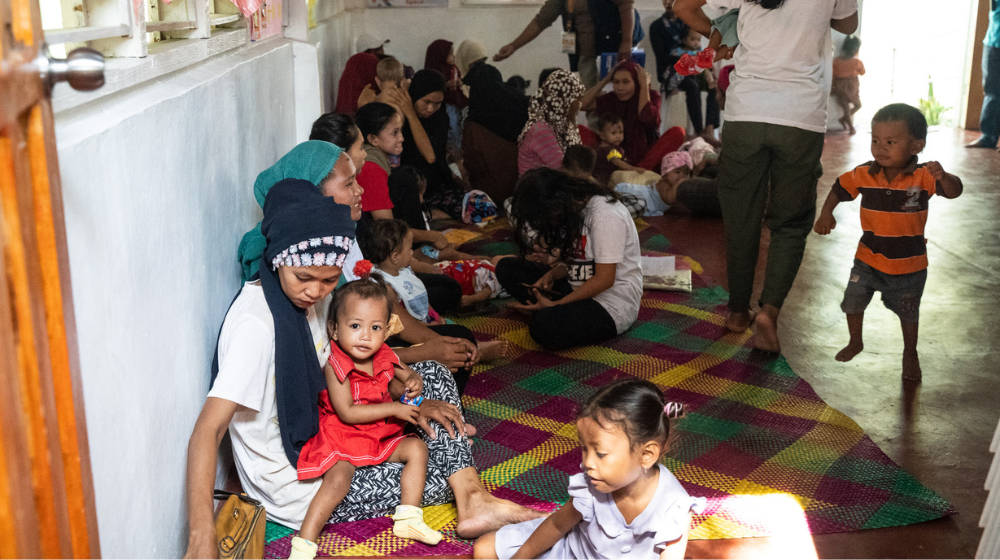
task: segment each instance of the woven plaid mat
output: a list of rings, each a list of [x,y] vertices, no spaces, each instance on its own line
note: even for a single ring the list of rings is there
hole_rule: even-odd
[[[529,338],[523,317],[497,307],[492,315],[455,320],[473,330],[481,340],[503,338],[512,344],[506,360],[476,368],[463,399],[467,420],[480,430],[473,449],[483,483],[494,495],[550,512],[567,500],[567,478],[579,471],[580,456],[573,420],[577,407],[594,389],[625,375],[648,379],[663,388],[668,399],[686,403],[689,413],[676,423],[671,451],[663,461],[692,495],[708,497],[708,508],[693,518],[692,539],[755,537],[787,533],[789,526],[801,526],[813,533],[831,533],[913,524],[957,513],[952,505],[895,464],[850,418],[826,405],[807,383],[793,372],[783,357],[760,353],[748,347],[749,333],[733,334],[724,329],[725,290],[711,284],[697,263],[679,256],[678,266],[692,268],[694,293],[645,292],[637,323],[625,334],[604,344],[555,353],[541,349]],[[393,537],[389,517],[327,526],[319,542],[321,556],[417,556],[471,554],[471,543],[455,536],[456,509],[451,504],[425,508],[427,523],[447,535],[436,548]],[[502,222],[472,233],[447,233],[466,242],[462,249],[475,254],[497,255],[515,251],[509,231]],[[268,522],[266,558],[288,557],[292,530]],[[640,237],[645,254],[668,253],[670,242],[640,221]]]

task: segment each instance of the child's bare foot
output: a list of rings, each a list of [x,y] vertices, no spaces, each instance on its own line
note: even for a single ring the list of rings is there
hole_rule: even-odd
[[[509,342],[505,340],[494,340],[496,341],[481,342],[477,344],[480,352],[480,362],[490,362],[498,359],[504,357],[509,347]]]
[[[848,345],[837,353],[835,357],[836,361],[843,362],[851,361],[854,357],[862,351],[864,347],[863,342],[859,341],[855,341],[851,340]]]
[[[918,382],[918,383],[922,381],[922,373],[919,362],[918,354],[916,350],[904,351],[903,356],[903,368],[902,377],[904,381]]]
[[[726,328],[731,332],[736,333],[740,333],[746,331],[754,321],[754,313],[750,311],[744,312],[734,312],[730,311],[725,324]]]
[[[777,325],[776,318],[766,311],[762,311],[755,316],[754,321],[754,344],[757,349],[767,352],[780,353],[780,345],[777,330]]]

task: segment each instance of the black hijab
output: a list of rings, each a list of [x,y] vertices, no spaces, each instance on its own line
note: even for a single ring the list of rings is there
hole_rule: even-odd
[[[479,62],[471,67],[462,82],[469,87],[469,102],[467,119],[482,126],[491,132],[510,142],[516,142],[528,118],[529,97],[517,89],[503,82],[501,73],[493,66],[485,62]]]
[[[447,162],[447,143],[450,124],[447,112],[442,104],[441,108],[429,117],[419,119],[430,141],[436,160],[434,164],[429,164],[419,151],[408,122],[403,126],[404,144],[401,160],[402,164],[417,167],[428,180],[428,193],[433,193],[444,186],[451,186],[453,182]],[[446,84],[444,77],[436,70],[421,70],[416,72],[409,86],[409,94],[414,103],[429,94],[436,92],[445,92]]]
[[[301,446],[318,432],[319,421],[318,398],[326,383],[317,355],[307,317],[307,310],[295,306],[282,289],[277,271],[280,266],[343,266],[355,237],[355,226],[349,206],[336,203],[333,198],[323,196],[312,182],[296,179],[286,179],[275,184],[266,195],[261,229],[267,243],[259,273],[262,288],[274,322],[275,385],[279,425],[284,451],[290,463],[296,467]],[[217,346],[212,368],[213,384],[219,370]]]

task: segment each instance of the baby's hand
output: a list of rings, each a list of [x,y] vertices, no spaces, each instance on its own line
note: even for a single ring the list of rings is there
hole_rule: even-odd
[[[393,416],[403,421],[415,424],[417,423],[419,412],[419,407],[396,402],[394,409]]]
[[[411,399],[415,398],[422,393],[423,383],[421,376],[418,374],[413,374],[405,384],[407,397]]]
[[[821,213],[815,224],[814,230],[817,234],[826,235],[830,233],[836,226],[836,221],[832,213]]]
[[[928,161],[925,165],[927,170],[936,180],[940,181],[944,179],[947,174],[940,163],[936,161]]]

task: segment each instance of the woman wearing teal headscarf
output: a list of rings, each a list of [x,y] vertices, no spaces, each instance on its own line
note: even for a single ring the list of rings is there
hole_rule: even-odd
[[[324,141],[306,141],[296,146],[273,165],[259,174],[254,185],[254,197],[262,208],[266,196],[271,187],[280,181],[287,179],[305,180],[315,185],[326,196],[333,197],[335,201],[351,207],[351,217],[356,223],[361,217],[361,194],[363,190],[354,179],[356,172],[354,165],[340,147]],[[238,249],[238,259],[241,264],[243,282],[248,280],[257,273],[266,242],[259,223],[244,235]]]

